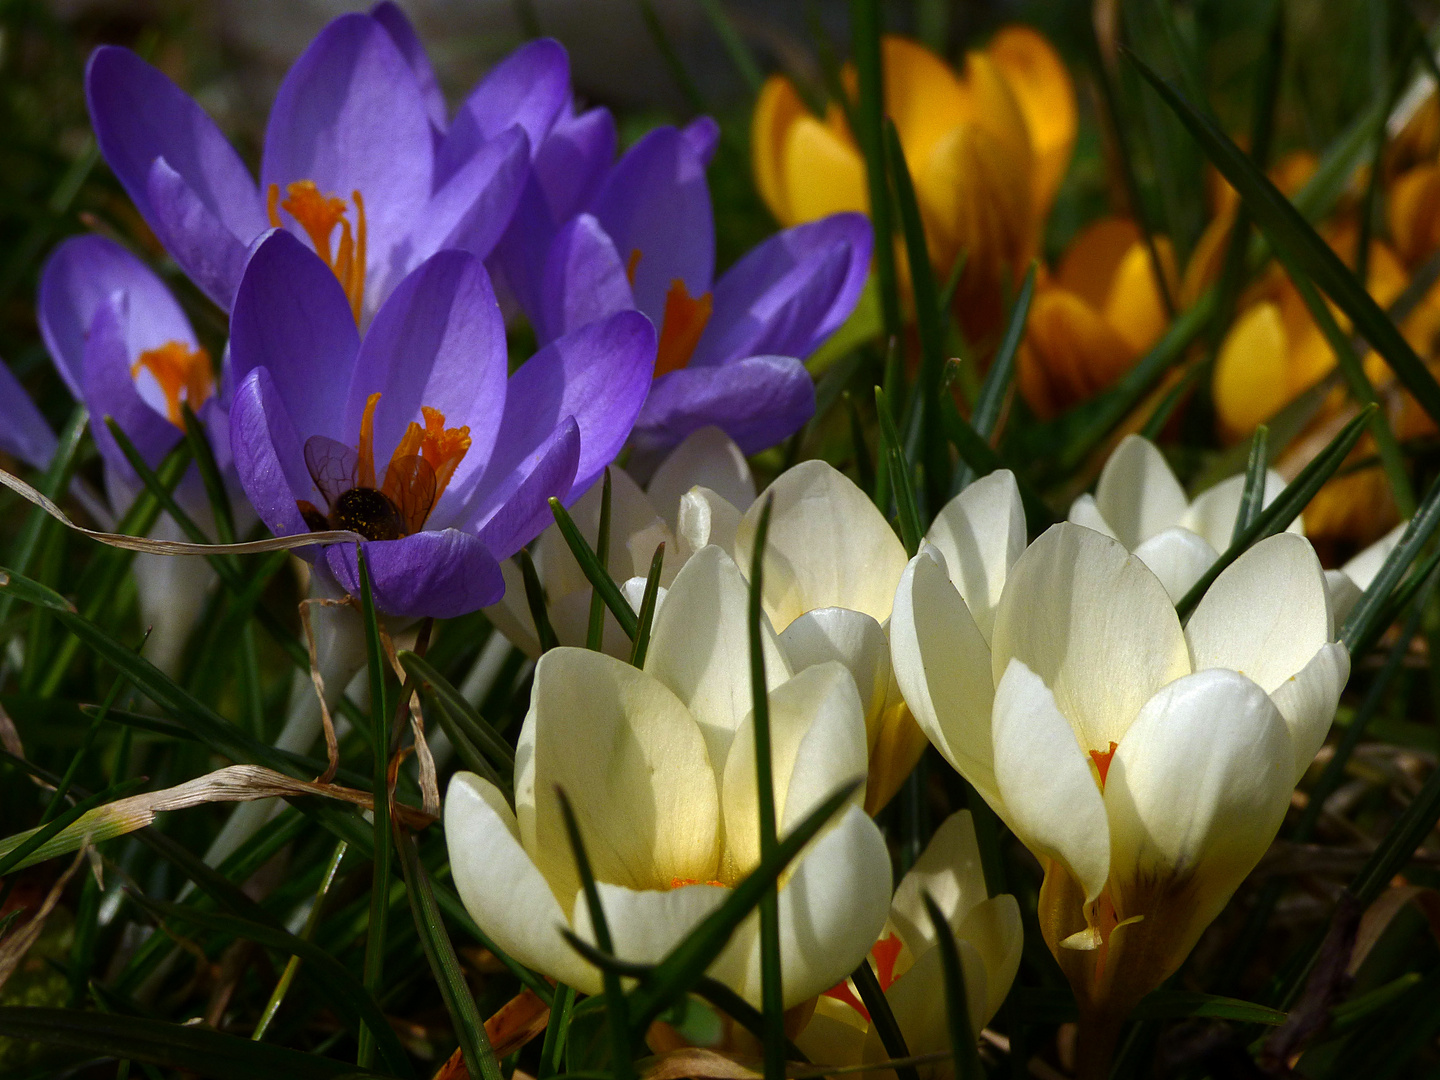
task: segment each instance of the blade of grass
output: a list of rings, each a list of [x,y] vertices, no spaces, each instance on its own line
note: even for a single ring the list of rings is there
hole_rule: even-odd
[[[565,1042],[575,998],[574,988],[562,983],[556,986],[550,1020],[546,1028],[536,1080],[549,1080],[559,1072],[562,1064]]]
[[[983,382],[970,419],[970,426],[980,438],[988,443],[994,435],[1014,376],[1016,355],[1024,334],[1033,297],[1038,264],[1032,261],[1011,308],[1002,340]],[[963,457],[955,472],[950,492],[953,497],[975,480],[978,474],[973,466]]]
[[[237,540],[230,502],[209,440],[203,428],[188,403],[182,403],[182,418],[186,437],[214,515],[216,534],[221,543],[233,543]]]
[[[928,891],[922,895],[940,949],[944,978],[947,1018],[957,1080],[977,1080],[985,1075],[976,1050],[977,1034],[971,1028],[967,991],[962,963],[949,922]]]
[[[342,840],[335,847],[323,873],[304,925],[299,936],[307,942],[312,939],[324,907],[324,902],[347,847]],[[260,1041],[286,997],[301,963],[300,957],[292,953],[251,1035],[252,1041]]]
[[[390,869],[389,823],[390,813],[388,773],[390,733],[390,715],[387,703],[383,648],[364,546],[357,543],[357,559],[369,675],[372,743],[374,756],[372,786],[373,814],[371,895],[363,967],[364,987],[373,995],[379,995],[383,984],[388,918],[388,894],[391,876]],[[357,1063],[361,1068],[369,1068],[373,1062],[379,1032],[366,1023],[359,1035]]]
[[[1230,542],[1233,546],[1258,517],[1263,507],[1268,467],[1268,427],[1262,424],[1257,427],[1252,439],[1240,504],[1232,531]]]
[[[969,465],[977,476],[984,476],[1000,468],[1008,467],[997,452],[974,429],[959,413],[953,401],[945,398],[941,403],[941,416],[948,437],[959,453],[961,460]],[[1015,471],[1015,476],[1032,534],[1041,530],[1059,519],[1021,472]]]
[[[751,96],[758,94],[764,81],[763,74],[753,54],[724,9],[719,0],[699,0],[701,8],[721,41],[722,45],[747,87]]]
[[[697,114],[709,112],[708,106],[704,96],[675,49],[659,18],[652,0],[638,0],[642,18],[666,68],[692,110]]]
[[[629,606],[605,567],[587,543],[567,511],[557,498],[550,498],[550,504],[552,512],[563,536],[582,571],[615,617],[627,637],[633,642],[638,629],[638,623],[635,612]]]
[[[1367,407],[1344,427],[1336,436],[1255,519],[1183,597],[1176,607],[1182,620],[1188,617],[1215,579],[1237,558],[1256,541],[1284,530],[1297,517],[1319,489],[1338,469],[1369,423],[1371,407]]]
[[[611,535],[612,483],[608,466],[603,474],[601,504],[596,549],[597,564],[608,569]],[[604,628],[604,601],[597,587],[592,592],[589,615],[586,647],[597,652],[602,648]]]
[[[916,504],[908,467],[884,390],[877,386],[875,392],[877,413],[883,442],[883,460],[890,477],[890,486],[894,490],[900,534],[908,554],[913,557],[924,534]]]
[[[521,567],[527,602],[540,644],[542,653],[558,645],[558,639],[548,618],[544,593],[530,552],[523,548],[515,555]]]
[[[886,179],[883,127],[883,75],[881,51],[882,20],[880,0],[851,0],[852,55],[857,75],[858,93],[853,131],[864,158],[870,215],[874,229],[874,254],[886,334],[897,339],[903,329],[893,247],[890,196]]]
[[[1340,631],[1339,638],[1355,656],[1360,643],[1368,638],[1373,630],[1381,629],[1376,622],[1387,609],[1387,600],[1391,592],[1431,538],[1440,522],[1440,481],[1436,481],[1427,494],[1423,503],[1403,533],[1401,538],[1352,609]]]
[[[886,1056],[893,1059],[909,1058],[910,1054],[905,1040],[867,956],[856,969],[851,976],[885,1050]],[[918,1073],[913,1066],[896,1068],[898,1080],[917,1080]]]
[[[90,810],[133,793],[147,782],[144,777],[135,777],[121,782],[80,800],[44,825],[37,828],[0,839],[0,878],[57,855],[73,851],[79,844],[73,843],[58,851],[50,851],[45,845]]]
[[[665,545],[663,541],[658,544],[652,559],[647,577],[638,619],[638,624],[630,659],[631,664],[638,668],[643,668],[647,652],[657,604],[661,573],[663,568]]]
[[[424,690],[428,689],[465,733],[468,739],[477,745],[506,774],[513,773],[515,758],[513,749],[470,703],[459,690],[424,658],[409,650],[402,650],[397,657],[407,673]]]
[[[848,416],[851,441],[854,455],[857,481],[863,491],[871,492],[875,491],[875,468],[866,443],[864,429],[854,397],[847,390],[843,395]]]

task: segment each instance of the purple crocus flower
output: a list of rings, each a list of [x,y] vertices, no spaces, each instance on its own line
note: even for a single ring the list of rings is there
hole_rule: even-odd
[[[269,227],[283,227],[311,245],[342,283],[355,321],[367,322],[396,284],[438,250],[457,247],[485,258],[501,237],[526,185],[532,148],[541,147],[570,102],[568,60],[558,43],[531,42],[496,67],[475,89],[447,128],[443,99],[416,35],[397,7],[387,1],[368,14],[346,14],[330,22],[289,70],[274,101],[267,127],[258,186],[230,144],[201,107],[156,69],[125,48],[97,48],[86,70],[86,94],[97,139],[105,158],[161,242],[195,283],[224,309],[230,310],[249,254]]]
[[[232,315],[231,360],[238,387],[231,413],[231,438],[239,479],[261,519],[279,536],[330,526],[361,532],[377,606],[395,618],[450,617],[493,603],[505,588],[497,561],[515,553],[551,520],[548,498],[578,498],[623,446],[648,390],[656,335],[647,320],[634,311],[619,312],[554,340],[508,377],[504,325],[488,275],[478,257],[464,251],[444,250],[425,260],[396,286],[361,337],[343,290],[323,262],[290,234],[279,230],[259,244],[243,277]],[[359,590],[356,545],[336,543],[311,554],[316,569],[352,595]]]
[[[0,450],[37,469],[44,468],[53,456],[57,443],[54,432],[7,364],[0,360]]]
[[[757,246],[715,281],[714,224],[705,170],[719,137],[714,122],[705,117],[682,129],[663,127],[650,132],[616,163],[582,212],[561,227],[549,243],[542,275],[529,311],[542,342],[618,309],[637,308],[659,328],[655,383],[634,431],[638,449],[658,449],[674,445],[700,426],[717,425],[747,453],[754,453],[789,436],[814,414],[814,385],[800,358],[808,355],[843,323],[855,306],[867,275],[872,246],[871,226],[862,214],[838,214],[781,232]]]

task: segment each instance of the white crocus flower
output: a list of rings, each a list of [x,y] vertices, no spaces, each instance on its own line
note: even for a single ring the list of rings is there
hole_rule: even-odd
[[[561,926],[593,941],[591,923],[559,809],[556,788],[564,788],[575,807],[618,956],[637,962],[657,962],[723,900],[760,859],[747,622],[748,589],[732,559],[715,545],[692,556],[676,577],[657,619],[643,671],[600,652],[561,647],[547,652],[537,664],[531,705],[518,740],[513,812],[500,790],[473,774],[457,773],[447,792],[445,824],[455,884],[470,914],[515,959],[590,994],[601,990],[600,975],[563,941]],[[782,876],[779,899],[785,1004],[794,1007],[834,985],[860,962],[883,928],[890,900],[890,863],[882,836],[860,807],[858,793]],[[852,678],[838,663],[820,664],[793,675],[767,622],[763,627],[770,709],[777,823],[782,836],[844,783],[864,777],[866,765],[863,716]],[[761,1000],[758,919],[753,912],[709,971],[757,1006]]]
[[[871,951],[871,964],[912,1055],[950,1050],[947,1000],[940,947],[922,896],[928,892],[945,916],[962,961],[970,1023],[976,1033],[989,1023],[1007,996],[1019,965],[1024,940],[1018,903],[1009,893],[989,899],[970,813],[960,810],[940,825],[923,853],[896,889],[884,935]],[[816,1063],[839,1067],[878,1063],[889,1058],[852,984],[846,982],[819,999],[814,1017],[795,1042]],[[925,1080],[935,1080],[953,1073],[947,1061],[923,1068]]]
[[[710,542],[730,550],[740,514],[755,498],[755,484],[742,451],[719,428],[707,427],[690,434],[661,463],[644,489],[623,469],[612,467],[611,526],[607,569],[637,607],[657,544],[667,544],[660,585],[667,588],[691,555]],[[586,643],[592,589],[556,525],[549,526],[531,551],[547,598],[547,614],[560,644],[580,646]],[[519,565],[512,559],[501,564],[507,588],[501,601],[484,610],[492,623],[529,657],[539,657],[540,647]],[[599,481],[568,510],[592,549],[597,545],[603,483]],[[628,657],[631,644],[611,614],[605,614],[604,650],[614,656]]]
[[[1137,1000],[1172,974],[1274,838],[1296,782],[1325,738],[1350,667],[1347,650],[1332,641],[1329,597],[1316,555],[1303,537],[1282,533],[1257,543],[1219,576],[1183,628],[1161,579],[1111,537],[1067,522],[1052,527],[1007,569],[988,642],[961,582],[974,568],[946,571],[949,559],[927,549],[909,563],[897,595],[891,634],[896,677],[920,726],[1046,868],[1039,913],[1044,937],[1070,979],[1094,1040],[1105,1041]],[[993,543],[978,556],[994,576],[1007,557]]]
[[[1408,519],[1401,522],[1383,537],[1353,557],[1339,569],[1325,571],[1326,582],[1330,590],[1334,618],[1337,627],[1341,626],[1350,612],[1373,580],[1390,554],[1398,545],[1409,523]]]
[[[1071,506],[1068,519],[1117,539],[1151,569],[1164,585],[1172,600],[1178,602],[1229,546],[1244,490],[1245,474],[1234,475],[1205,490],[1191,502],[1161,452],[1152,442],[1138,435],[1129,435],[1120,442],[1103,467],[1094,496],[1082,495]],[[1268,505],[1286,487],[1284,478],[1273,470],[1267,470],[1263,504]],[[1303,535],[1303,524],[1298,516],[1287,531]]]

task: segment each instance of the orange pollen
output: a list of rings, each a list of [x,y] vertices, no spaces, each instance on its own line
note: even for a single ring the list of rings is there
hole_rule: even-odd
[[[445,416],[440,411],[427,406],[421,406],[424,426],[412,420],[392,455],[392,461],[409,456],[421,456],[433,469],[436,481],[436,500],[443,493],[456,468],[463,459],[471,446],[470,429],[466,426],[445,429]]]
[[[374,452],[374,431],[375,413],[382,394],[377,392],[368,396],[362,416],[356,450],[354,487],[380,490],[400,512],[409,534],[419,531],[471,446],[470,429],[466,426],[446,428],[444,413],[425,405],[420,409],[425,423],[410,422],[395,448],[385,471],[383,485],[378,484]]]
[[[282,202],[277,184],[271,183],[267,195],[267,209],[271,227],[281,228],[279,210],[283,209],[306,231],[317,254],[332,270],[343,287],[355,318],[359,322],[362,308],[365,280],[367,229],[363,198],[358,190],[351,193],[357,217],[354,232],[347,218],[348,208],[343,200],[332,194],[322,194],[312,180],[301,180],[286,185],[286,197]],[[338,246],[332,257],[331,237],[337,225],[341,228]]]
[[[877,981],[882,991],[888,991],[895,981],[894,969],[903,945],[897,935],[889,934],[877,941],[870,951],[876,969]],[[852,1007],[869,1022],[871,1018],[868,1010],[852,988],[847,978],[822,994]]]
[[[689,362],[712,313],[713,295],[707,292],[698,297],[691,297],[682,279],[674,279],[667,294],[665,310],[660,333],[654,374],[656,378],[673,371],[683,369]]]
[[[1107,751],[1089,751],[1098,771],[1101,788],[1103,790],[1111,763],[1118,744],[1112,740]]]
[[[641,257],[641,251],[638,249],[633,249],[627,260],[626,269],[627,282],[633,287],[637,268]]]
[[[671,879],[670,888],[674,889],[693,885],[702,884],[721,887],[725,887],[725,883],[717,880],[705,880],[675,877]]]
[[[213,368],[208,352],[202,348],[192,349],[180,341],[170,341],[159,347],[144,351],[131,368],[132,377],[138,377],[142,370],[148,370],[158,383],[166,399],[167,417],[171,423],[183,429],[182,403],[187,403],[195,410],[212,395],[214,388]]]

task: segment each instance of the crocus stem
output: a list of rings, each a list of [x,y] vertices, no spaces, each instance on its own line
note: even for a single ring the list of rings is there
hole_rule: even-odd
[[[1107,1080],[1124,1019],[1119,1019],[1107,1014],[1103,1015],[1087,1014],[1082,1012],[1078,1033],[1076,1056],[1076,1080]]]

